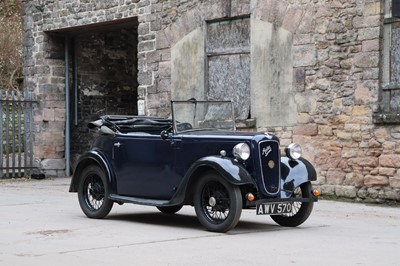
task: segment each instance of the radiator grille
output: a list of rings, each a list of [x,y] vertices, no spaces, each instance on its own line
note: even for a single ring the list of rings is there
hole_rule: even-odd
[[[269,194],[276,194],[279,192],[280,182],[280,158],[279,143],[276,141],[267,140],[269,141],[261,141],[259,144],[260,162],[262,181],[265,191]]]

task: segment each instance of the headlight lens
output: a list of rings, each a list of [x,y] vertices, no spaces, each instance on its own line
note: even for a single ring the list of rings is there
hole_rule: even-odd
[[[299,159],[302,155],[302,150],[300,145],[295,143],[292,143],[288,145],[288,146],[285,150],[287,156],[291,159],[295,160]]]
[[[246,160],[250,157],[250,148],[248,144],[244,143],[240,143],[236,145],[235,146],[233,149],[233,154],[237,159],[240,158],[240,159],[245,161]]]

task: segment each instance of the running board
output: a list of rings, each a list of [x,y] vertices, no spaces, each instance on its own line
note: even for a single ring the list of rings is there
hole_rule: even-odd
[[[110,200],[117,202],[130,203],[143,205],[152,206],[172,206],[172,204],[167,200],[156,200],[152,199],[140,198],[126,196],[122,196],[115,194],[110,194],[109,197]]]

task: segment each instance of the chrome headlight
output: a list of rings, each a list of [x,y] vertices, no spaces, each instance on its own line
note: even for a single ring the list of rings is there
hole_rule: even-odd
[[[235,146],[232,152],[236,159],[240,159],[239,158],[244,161],[248,159],[250,156],[250,148],[248,144],[244,143],[240,143],[236,145]]]
[[[302,150],[300,145],[295,143],[292,143],[288,145],[288,146],[285,150],[286,155],[290,158],[290,159],[295,160],[299,159],[302,155]]]

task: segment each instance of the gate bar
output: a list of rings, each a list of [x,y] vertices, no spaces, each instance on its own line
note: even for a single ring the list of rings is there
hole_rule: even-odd
[[[0,142],[1,140],[0,147],[0,178],[4,177],[3,176],[3,120],[3,104],[1,101],[0,106],[0,116],[1,120],[0,127]],[[3,93],[1,89],[0,90],[0,100],[2,99],[3,95]]]
[[[9,140],[9,122],[10,124],[9,117],[9,98],[8,91],[6,91],[5,93],[6,101],[5,99],[6,107],[6,146],[5,148],[6,152],[5,157],[6,155],[6,177],[9,178]]]

